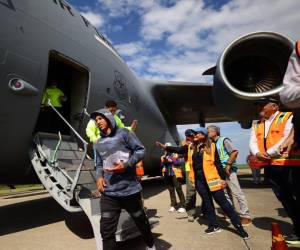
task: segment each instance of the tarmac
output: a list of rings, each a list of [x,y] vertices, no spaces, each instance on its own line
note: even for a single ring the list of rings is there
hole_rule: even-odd
[[[147,180],[143,182],[145,203],[149,217],[155,217],[161,223],[153,229],[157,250],[173,249],[178,250],[196,250],[200,249],[241,250],[247,249],[256,250],[264,250],[271,249],[271,222],[277,222],[280,226],[283,233],[290,233],[292,229],[291,223],[284,210],[269,187],[262,184],[254,185],[251,178],[251,170],[242,168],[239,172],[240,183],[247,198],[250,211],[253,217],[253,224],[245,228],[251,236],[250,240],[244,241],[236,234],[234,228],[218,213],[220,223],[222,228],[222,232],[214,235],[204,235],[208,223],[206,219],[199,218],[193,222],[188,222],[186,214],[168,212],[170,200],[168,191],[160,179]],[[68,213],[62,208],[48,195],[47,191],[43,190],[0,197],[0,250],[58,250],[62,249],[83,250],[96,249],[92,231],[86,216],[82,213]],[[146,249],[143,240],[139,237],[119,244],[120,250],[139,250]],[[201,203],[200,197],[197,196],[198,211]],[[300,248],[294,246],[289,248],[291,250]],[[237,211],[239,211],[237,201],[236,204]]]

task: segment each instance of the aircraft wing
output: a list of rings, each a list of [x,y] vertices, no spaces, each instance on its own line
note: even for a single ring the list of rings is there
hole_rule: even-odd
[[[183,124],[193,124],[198,123],[204,125],[203,123],[232,121],[229,118],[217,112],[214,103],[212,93],[213,85],[205,83],[197,83],[179,82],[168,81],[164,82],[154,82],[152,90],[153,90],[153,94],[158,105],[168,124],[176,125]]]

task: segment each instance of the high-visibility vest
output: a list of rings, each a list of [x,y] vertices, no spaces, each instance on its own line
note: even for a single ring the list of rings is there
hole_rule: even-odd
[[[272,123],[269,129],[268,134],[265,139],[265,123],[259,121],[253,124],[257,140],[259,151],[262,153],[264,153],[270,148],[280,141],[284,135],[285,126],[288,120],[292,114],[291,112],[280,112],[275,118]],[[269,162],[265,162],[264,165],[295,166],[300,166],[300,150],[292,150],[288,158],[278,157],[274,158]]]
[[[137,176],[143,176],[144,174],[143,161],[139,161],[136,165],[136,172]]]
[[[90,142],[95,143],[100,137],[100,131],[95,121],[96,120],[91,119],[90,120],[87,125],[86,130],[86,134],[90,140]]]
[[[211,192],[216,191],[222,189],[221,180],[217,168],[215,164],[215,154],[216,146],[213,142],[211,145],[211,149],[209,154],[204,151],[203,156],[203,168],[206,181]]]
[[[300,41],[299,39],[296,43],[295,48],[296,53],[299,58],[300,58]]]
[[[54,107],[62,107],[62,102],[60,98],[63,96],[64,96],[64,94],[59,88],[55,87],[48,87],[44,92],[42,98],[42,105],[47,106],[49,106],[48,101],[49,99],[51,103]]]
[[[189,168],[189,173],[188,177],[190,182],[194,185],[195,180],[193,166],[193,159],[192,161],[193,152],[192,145],[189,144],[188,147],[187,159],[186,164],[188,164]]]
[[[218,173],[217,168],[215,165],[215,154],[216,146],[213,142],[211,145],[211,150],[210,154],[209,154],[204,151],[203,156],[203,168],[206,181],[211,192],[216,191],[222,189],[221,183],[221,179]],[[189,175],[189,179],[194,183],[195,179],[193,168],[192,167]],[[194,152],[190,149],[191,155]]]
[[[224,145],[224,140],[229,138],[222,137],[220,136],[217,141],[216,144],[217,149],[218,151],[219,157],[223,167],[226,167],[227,163],[230,158],[230,156],[226,149]],[[237,171],[237,163],[235,162],[233,162],[231,166],[233,171]]]

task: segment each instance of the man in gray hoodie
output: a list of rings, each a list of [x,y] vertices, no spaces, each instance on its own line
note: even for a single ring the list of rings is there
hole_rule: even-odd
[[[100,204],[101,212],[100,230],[103,243],[103,250],[115,250],[117,246],[115,236],[121,209],[125,209],[132,217],[141,233],[142,237],[147,245],[147,249],[155,250],[154,241],[149,222],[142,205],[140,193],[142,189],[141,184],[138,182],[135,169],[137,162],[143,159],[145,152],[145,148],[133,133],[131,133],[126,129],[121,129],[117,127],[113,115],[106,109],[101,109],[91,113],[91,119],[94,119],[100,130],[101,138],[95,143],[94,147],[96,151],[96,159],[97,187],[101,194]]]

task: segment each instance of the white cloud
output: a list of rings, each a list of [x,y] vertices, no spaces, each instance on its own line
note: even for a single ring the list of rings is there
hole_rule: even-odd
[[[100,13],[96,12],[92,12],[94,11],[87,9],[89,10],[82,11],[81,13],[91,24],[97,28],[101,28],[103,26],[104,22],[105,22],[103,17]]]
[[[115,45],[115,46],[119,53],[123,56],[134,56],[139,53],[143,52],[144,53],[146,52],[146,48],[143,47],[141,42],[130,42],[125,44]]]
[[[280,0],[233,0],[223,6],[219,9],[207,8],[202,0],[177,1],[173,6],[167,7],[159,1],[145,1],[152,3],[147,5],[143,5],[144,1],[123,0],[118,13],[116,1],[110,0],[100,0],[105,2],[110,8],[112,15],[127,15],[134,11],[140,15],[141,19],[140,33],[141,39],[144,43],[144,47],[148,48],[147,52],[138,51],[136,47],[128,47],[119,45],[120,48],[128,49],[127,54],[123,52],[128,58],[126,58],[129,65],[141,76],[155,78],[155,76],[174,80],[199,81],[203,80],[202,72],[209,67],[215,64],[219,55],[222,51],[231,41],[244,34],[260,30],[273,31],[277,32],[290,36],[295,39],[299,38],[300,30],[299,22],[300,18],[298,9],[299,5],[299,0],[288,0],[284,1]],[[162,43],[166,46],[166,50],[158,54],[152,46],[156,42]],[[140,59],[146,56],[148,60]]]

